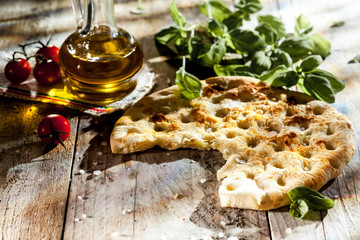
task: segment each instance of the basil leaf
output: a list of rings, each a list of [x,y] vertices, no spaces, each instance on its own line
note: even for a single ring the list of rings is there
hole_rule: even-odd
[[[187,43],[184,38],[180,37],[181,38],[177,38],[175,41],[175,46],[177,50],[179,53],[184,52],[187,48]]]
[[[313,27],[311,25],[310,21],[307,16],[303,15],[301,15],[297,18],[295,28],[295,34],[300,36],[303,35],[304,35],[312,31]]]
[[[178,28],[171,26],[171,27],[163,29],[155,34],[155,41],[161,44],[166,45],[174,41],[179,37],[181,36],[180,31]]]
[[[185,72],[185,70],[182,66],[176,73],[176,78],[175,82],[179,88],[180,91],[183,96],[188,99],[191,100],[200,96],[202,88],[202,85],[199,79],[195,76],[189,73]]]
[[[266,42],[266,43],[270,44],[270,45],[275,43],[277,40],[278,36],[277,31],[276,31],[268,24],[264,23],[260,23],[255,29],[256,31],[260,33],[260,35],[264,37]]]
[[[312,71],[312,74],[320,76],[327,78],[331,85],[332,89],[334,93],[337,93],[341,91],[345,88],[345,84],[344,81],[341,80],[329,72],[319,69],[315,69],[317,70]]]
[[[330,26],[331,28],[340,27],[344,25],[345,25],[345,21],[338,21],[340,22],[335,22]]]
[[[335,200],[333,200],[329,198],[314,190],[310,189],[306,187],[296,187],[288,192],[287,194],[289,195],[291,201],[294,202],[300,199],[305,200],[309,208],[309,210],[326,210],[332,208],[335,204]]]
[[[310,74],[306,74],[304,80],[304,86],[309,93],[314,97],[328,103],[334,103],[335,101],[335,97],[330,83],[328,79],[324,77],[318,75]]]
[[[262,16],[258,16],[257,18],[260,23],[265,23],[271,26],[277,33],[278,39],[280,39],[286,35],[286,30],[284,25],[280,19],[274,16],[270,15],[260,15]]]
[[[309,72],[317,68],[323,61],[321,57],[322,56],[316,55],[312,55],[303,60],[303,61],[300,66],[303,72]]]
[[[293,63],[291,56],[286,52],[282,51],[279,55],[279,60],[287,67],[291,67]]]
[[[257,75],[252,73],[252,69],[248,66],[244,65],[225,65],[225,66],[216,64],[218,65],[214,65],[213,68],[217,76],[247,76],[254,77],[254,78],[258,77]]]
[[[310,39],[314,42],[314,46],[311,51],[312,51],[313,54],[317,54],[321,56],[323,59],[330,55],[331,51],[331,45],[325,38],[318,34],[314,34],[310,36]]]
[[[277,75],[286,71],[288,71],[288,69],[287,67],[283,65],[280,65],[271,70],[263,72],[260,76],[260,80],[268,83],[272,83],[274,79]]]
[[[251,62],[251,66],[255,73],[260,74],[264,71],[266,71],[270,69],[271,65],[271,60],[269,56],[266,56],[266,53],[263,51],[257,51],[252,55]]]
[[[223,34],[227,32],[227,26],[221,23],[217,20],[212,18],[208,20],[208,29],[210,32],[214,37],[218,36],[222,36]]]
[[[208,51],[210,47],[207,45],[203,44],[203,43],[200,37],[194,36],[189,39],[188,49],[190,56],[190,60],[195,61],[199,55],[200,55]]]
[[[288,72],[283,72],[277,75],[274,79],[271,84],[271,86],[278,87],[280,87],[284,86],[289,88],[297,84],[299,80],[299,78],[298,74],[294,71],[286,71]]]
[[[360,63],[360,54],[358,54],[358,55],[353,58],[353,59],[348,62],[349,64],[354,63]]]
[[[203,66],[206,66],[211,67],[215,64],[219,63],[222,59],[226,52],[226,43],[225,39],[221,38],[220,38],[213,44],[212,44],[208,52],[204,53],[197,58],[201,61]]]
[[[209,13],[208,12],[208,8],[207,4],[209,4],[209,9],[211,12],[211,17],[216,19],[220,21],[221,22],[225,19],[229,17],[232,13],[225,3],[222,2],[218,0],[210,0],[207,2],[202,3],[199,7],[201,13],[209,17],[210,17]]]
[[[205,45],[204,45],[199,37],[194,37],[190,39],[189,49],[190,57],[191,60],[203,66],[211,67],[215,64],[219,63],[222,59],[226,52],[226,43],[225,39],[221,38],[217,39],[211,46]]]
[[[170,8],[172,18],[175,23],[181,28],[183,28],[186,24],[186,20],[182,13],[179,12],[177,7],[175,3],[175,0],[173,0],[171,5]]]
[[[227,28],[229,31],[231,30],[239,27],[242,26],[243,20],[243,16],[241,12],[237,11],[238,12],[234,12],[229,16],[222,21],[223,24],[227,26]]]
[[[297,86],[300,90],[301,91],[306,94],[310,96],[312,96],[311,93],[308,92],[303,83],[300,83],[300,80],[297,85]]]
[[[260,0],[240,0],[235,6],[236,8],[251,14],[251,13],[255,13],[261,10],[263,7]]]
[[[276,67],[280,65],[284,65],[287,67],[291,67],[293,63],[291,56],[286,52],[279,49],[275,49],[271,57],[272,64],[272,68]]]
[[[293,201],[291,205],[290,206],[290,211],[289,211],[292,216],[296,218],[302,218],[306,215],[309,210],[309,208],[306,201],[303,199],[298,199],[294,201]]]
[[[251,54],[252,53],[261,50],[265,49],[266,46],[265,39],[254,32],[249,30],[234,29],[229,33],[229,37],[230,47],[232,48],[239,53],[243,53],[246,52]]]
[[[299,36],[293,36],[284,40],[279,47],[281,49],[287,52],[292,58],[294,62],[298,61],[300,59],[307,57],[311,52],[314,49],[315,45],[313,41],[307,37]]]

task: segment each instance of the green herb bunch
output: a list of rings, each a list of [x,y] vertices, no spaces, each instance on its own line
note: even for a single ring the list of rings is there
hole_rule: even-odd
[[[185,17],[181,14],[173,1],[170,9],[172,18],[176,25],[160,30],[155,36],[155,40],[158,46],[165,46],[174,54],[188,57],[190,61],[202,66],[212,68],[217,76],[230,76],[237,75],[254,77],[269,83],[273,86],[288,88],[296,86],[305,93],[315,98],[330,103],[335,101],[334,94],[344,89],[345,83],[332,74],[317,68],[330,53],[331,46],[329,42],[319,34],[310,34],[313,28],[308,18],[302,15],[297,18],[294,33],[286,33],[285,27],[281,19],[271,15],[256,15],[258,23],[254,30],[244,29],[243,24],[250,20],[251,16],[260,11],[263,7],[260,0],[240,0],[234,5],[235,11],[231,11],[226,4],[218,0],[208,0],[199,6],[200,12],[208,17],[206,26],[196,25],[188,26]],[[198,97],[201,90],[201,85],[195,76],[184,78],[185,74],[177,74],[177,84],[183,86],[192,86],[192,88],[182,88],[183,95],[189,99]],[[181,71],[185,72],[184,65]],[[186,83],[183,81],[191,81]]]

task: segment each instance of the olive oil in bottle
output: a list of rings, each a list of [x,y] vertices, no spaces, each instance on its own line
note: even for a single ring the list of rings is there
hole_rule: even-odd
[[[81,100],[102,105],[118,100],[129,94],[136,86],[136,81],[132,77],[141,67],[143,63],[143,52],[139,44],[132,35],[122,29],[117,27],[114,20],[113,0],[85,0],[85,5],[84,12],[81,12],[80,1],[74,1],[73,4],[74,9],[77,14],[78,26],[77,30],[66,39],[62,45],[59,52],[59,64],[66,78],[65,88],[67,93],[76,99],[81,99]]]
[[[79,37],[80,33],[74,33],[63,43],[59,53],[59,61],[62,70],[67,79],[66,84],[67,92],[78,98],[101,103],[109,103],[126,95],[134,89],[136,85],[136,81],[130,80],[130,77],[134,75],[141,67],[143,62],[143,53],[139,44],[135,40],[131,42],[127,36],[121,35],[114,37],[105,33],[96,34],[83,37]]]

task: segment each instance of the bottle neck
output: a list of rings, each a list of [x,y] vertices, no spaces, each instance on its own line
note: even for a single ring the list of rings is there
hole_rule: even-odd
[[[103,32],[105,27],[108,31],[115,34],[117,31],[117,25],[116,27],[114,8],[113,0],[85,0],[84,9],[84,21],[81,30],[81,34],[85,35],[91,32],[97,33],[98,31]]]

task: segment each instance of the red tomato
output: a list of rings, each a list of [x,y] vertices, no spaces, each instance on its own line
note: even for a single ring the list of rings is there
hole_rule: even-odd
[[[64,146],[63,141],[65,141],[69,136],[71,129],[70,125],[67,119],[64,117],[60,115],[56,114],[52,114],[47,116],[42,119],[38,126],[38,134],[41,139],[45,142],[49,144],[57,144],[61,143]]]
[[[42,55],[45,59],[46,60],[51,60],[57,63],[58,63],[58,60],[59,48],[58,48],[55,46],[45,46],[41,48],[36,52],[36,55]],[[41,58],[42,57],[36,57],[36,61],[39,62]]]
[[[6,78],[12,83],[14,84],[18,84],[25,81],[29,76],[31,72],[31,67],[28,61],[24,59],[20,58],[21,59],[16,59],[16,61],[9,61],[6,65],[4,70]]]
[[[36,65],[33,70],[33,74],[35,78],[40,84],[45,85],[51,85],[57,83],[61,80],[61,73],[59,64],[55,62],[49,61],[51,62],[44,62],[36,64]]]

